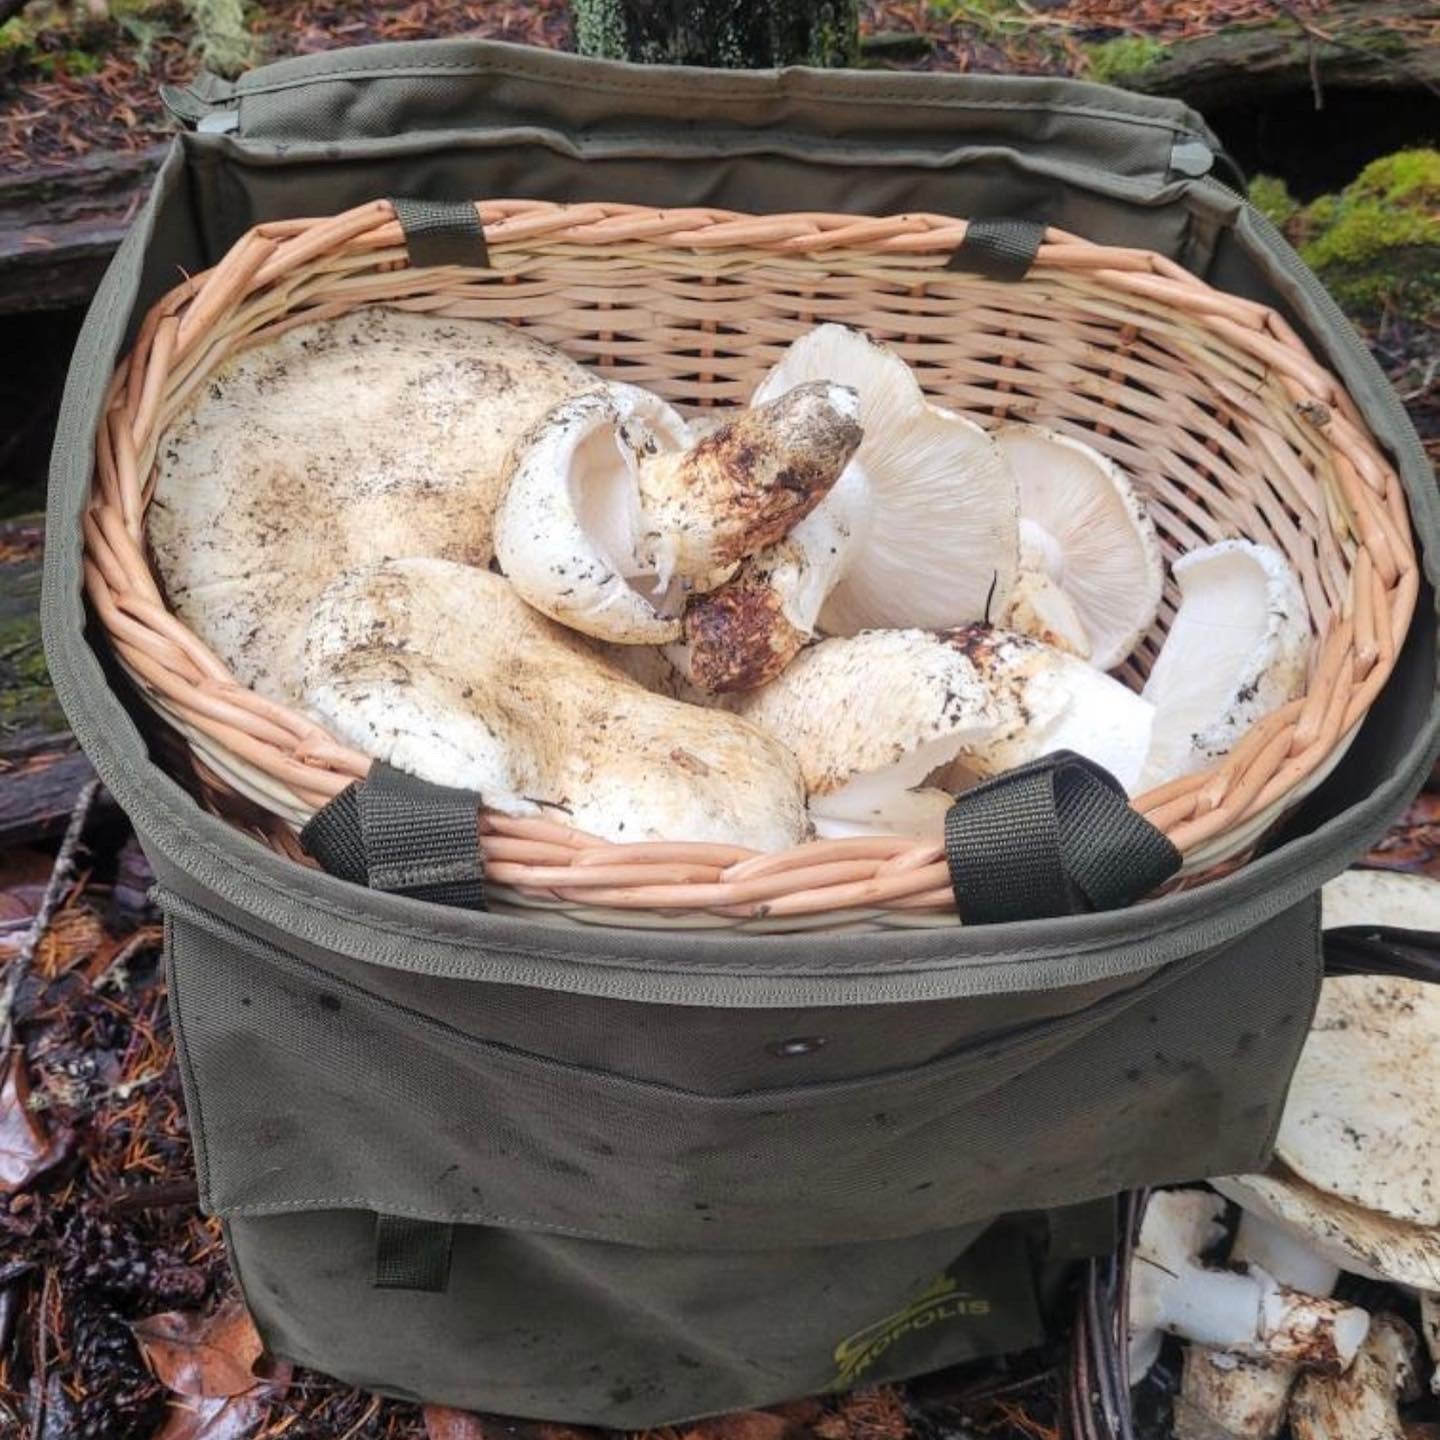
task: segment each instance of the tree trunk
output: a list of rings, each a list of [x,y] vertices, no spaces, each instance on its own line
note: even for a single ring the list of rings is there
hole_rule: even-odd
[[[770,68],[789,65],[833,67],[854,64],[858,51],[858,0],[572,0],[578,49],[582,54],[644,63],[740,68]]]

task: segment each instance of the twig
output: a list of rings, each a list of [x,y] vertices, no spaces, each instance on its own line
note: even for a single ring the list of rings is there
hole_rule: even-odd
[[[74,872],[74,861],[89,814],[101,783],[98,778],[93,778],[80,789],[39,907],[23,944],[8,968],[4,990],[0,995],[0,1054],[10,1049],[14,1033],[14,1009],[20,988],[28,974],[40,944]]]
[[[1436,98],[1440,98],[1440,88],[1425,75],[1395,58],[1349,42],[1334,32],[1325,30],[1305,20],[1287,0],[1278,0],[1279,6],[1307,37],[1310,43],[1310,67],[1312,86],[1315,92],[1317,110],[1323,108],[1323,98],[1320,89],[1317,40],[1363,58],[1406,77],[1410,82],[1424,89]]]

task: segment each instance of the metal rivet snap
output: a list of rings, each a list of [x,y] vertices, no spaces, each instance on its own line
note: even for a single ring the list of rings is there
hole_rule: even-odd
[[[791,1058],[811,1054],[824,1046],[825,1040],[820,1037],[797,1037],[772,1043],[768,1048],[771,1053],[780,1058]]]

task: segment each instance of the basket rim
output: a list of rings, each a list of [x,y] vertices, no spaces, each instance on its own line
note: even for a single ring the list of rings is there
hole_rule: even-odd
[[[325,800],[368,770],[370,759],[336,742],[311,720],[247,690],[164,605],[146,556],[142,526],[149,485],[143,458],[162,427],[165,383],[183,360],[196,367],[202,341],[249,299],[338,254],[382,275],[409,269],[403,235],[390,202],[381,199],[331,217],[263,222],[243,235],[217,265],[186,280],[155,303],[112,380],[97,446],[98,481],[85,517],[86,587],[103,626],[144,696],[183,732],[255,763],[308,806]],[[1031,273],[1080,274],[1095,284],[1180,308],[1272,372],[1301,415],[1313,406],[1356,531],[1350,608],[1320,639],[1306,696],[1263,718],[1219,765],[1135,798],[1134,806],[1190,856],[1203,855],[1232,828],[1274,818],[1357,727],[1394,665],[1418,596],[1419,571],[1404,490],[1342,385],[1314,359],[1284,317],[1259,302],[1225,294],[1154,251],[1103,246],[1050,227]],[[742,265],[757,253],[813,264],[839,254],[937,270],[966,235],[966,220],[921,212],[874,218],[806,212],[756,216],[715,209],[667,210],[635,205],[496,200],[474,204],[493,255],[491,276],[528,257],[615,250]],[[585,863],[641,863],[633,844],[602,841],[548,821],[521,821],[486,811],[484,847],[496,882],[558,896],[589,911],[615,905],[619,925],[628,906],[718,912],[742,920],[892,906],[954,913],[943,855],[931,842],[845,843],[844,857],[873,865],[867,879],[781,892],[781,899],[716,896],[708,905],[680,897],[654,869],[655,841],[646,846],[647,882],[638,887],[565,885],[518,856],[513,841],[559,847]],[[751,878],[787,867],[772,858],[736,861]],[[783,855],[831,856],[836,842],[810,841]],[[718,867],[713,880],[734,892],[728,867]],[[684,864],[686,845],[675,843],[672,863]]]

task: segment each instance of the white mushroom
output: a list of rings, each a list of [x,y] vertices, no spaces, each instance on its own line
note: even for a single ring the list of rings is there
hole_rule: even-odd
[[[1280,552],[1247,540],[1231,540],[1193,551],[1177,559],[1171,569],[1182,596],[1179,608],[1142,693],[1156,708],[1153,742],[1141,787],[1148,789],[1207,766],[1225,755],[1255,721],[1302,693],[1311,646],[1308,611],[1298,582]]]
[[[1016,487],[993,440],[971,420],[927,403],[914,375],[900,357],[854,329],[827,323],[796,341],[757,389],[754,402],[761,403],[804,381],[826,380],[852,386],[858,393],[864,439],[835,488],[774,553],[760,551],[728,586],[692,606],[686,622],[693,678],[711,691],[751,688],[775,676],[817,628],[831,635],[852,635],[864,629],[912,626],[936,630],[992,617],[1008,603],[1018,555]],[[730,586],[744,592],[743,604],[730,599]],[[758,657],[749,662],[732,658],[743,653]]]
[[[329,589],[319,601],[306,641],[304,703],[333,733],[378,759],[433,782],[477,790],[488,806],[514,814],[552,813],[607,840],[711,840],[767,850],[789,847],[808,834],[799,766],[780,745],[731,714],[701,709],[651,694],[601,657],[593,646],[527,607],[506,579],[486,571],[430,559],[408,559],[349,574]]]
[[[1007,425],[995,432],[995,439],[1017,482],[1020,508],[1020,576],[1008,623],[1028,631],[1031,624],[1062,635],[1076,653],[1108,671],[1122,663],[1154,622],[1162,596],[1164,569],[1157,537],[1144,503],[1124,473],[1103,455],[1077,439],[1036,425]],[[1028,624],[1017,624],[1017,605]]]
[[[1426,875],[1380,870],[1350,869],[1325,884],[1322,890],[1322,925],[1326,929],[1360,926],[1368,926],[1425,931],[1440,931],[1440,882]]]
[[[975,626],[939,633],[916,630],[876,631],[826,639],[804,650],[784,672],[759,690],[730,698],[730,707],[800,756],[816,824],[823,834],[939,831],[958,769],[971,779],[990,777],[1058,749],[1070,749],[1096,760],[1125,784],[1133,783],[1148,742],[1149,709],[1131,690],[1082,662],[1026,637]]]
[[[492,520],[513,441],[562,397],[596,386],[594,376],[558,352],[505,325],[362,308],[342,317],[290,329],[277,340],[241,351],[218,369],[165,429],[159,445],[154,496],[146,515],[147,538],[170,606],[232,669],[240,683],[274,699],[295,700],[303,632],[318,594],[342,572],[397,555],[425,554],[483,567],[492,556]]]
[[[1129,1298],[1131,1381],[1141,1380],[1157,1356],[1165,1332],[1246,1357],[1277,1360],[1320,1369],[1341,1369],[1350,1363],[1368,1331],[1369,1317],[1363,1310],[1329,1299],[1307,1295],[1284,1286],[1257,1266],[1225,1270],[1205,1268],[1200,1257],[1226,1233],[1219,1221],[1225,1201],[1206,1190],[1157,1191],[1148,1203],[1132,1265]]]
[[[620,643],[653,644],[679,639],[687,596],[715,587],[748,554],[771,543],[821,501],[860,441],[856,396],[840,385],[799,386],[767,405],[745,411],[696,441],[675,409],[638,387],[616,384],[563,402],[538,420],[515,446],[515,462],[495,519],[495,550],[503,571],[523,598],[547,615],[583,633]]]
[[[1287,1404],[1299,1367],[1288,1360],[1247,1358],[1196,1344],[1185,1345],[1181,1390],[1175,1414],[1177,1440],[1212,1440],[1223,1435],[1241,1440],[1273,1440],[1283,1425]],[[1259,1217],[1258,1211],[1242,1209],[1229,1257],[1230,1263],[1260,1268],[1285,1286],[1318,1297],[1330,1296],[1339,1277],[1339,1267],[1317,1253],[1297,1232]]]
[[[1323,983],[1315,1020],[1299,1060],[1277,1137],[1276,1154],[1297,1175],[1329,1193],[1375,1212],[1426,1227],[1440,1226],[1440,990],[1440,986],[1397,976],[1350,975],[1327,978]]]
[[[1397,1405],[1403,1399],[1413,1399],[1418,1390],[1415,1364],[1417,1349],[1416,1337],[1408,1324],[1393,1314],[1378,1315],[1355,1361],[1344,1374],[1307,1375],[1298,1382],[1290,1408],[1290,1422],[1295,1440],[1406,1440]]]

